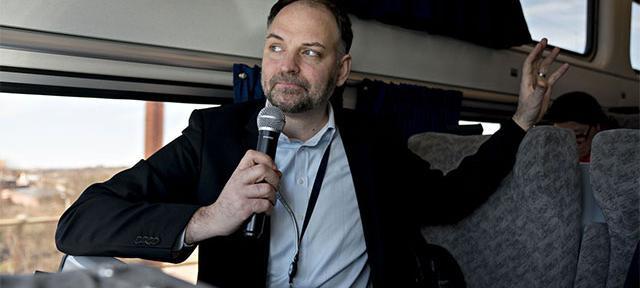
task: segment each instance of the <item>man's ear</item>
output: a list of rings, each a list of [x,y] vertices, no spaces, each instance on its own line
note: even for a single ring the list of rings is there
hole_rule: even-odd
[[[351,70],[351,65],[352,59],[350,55],[351,54],[346,54],[339,60],[338,74],[336,86],[342,86],[346,81],[347,80]]]

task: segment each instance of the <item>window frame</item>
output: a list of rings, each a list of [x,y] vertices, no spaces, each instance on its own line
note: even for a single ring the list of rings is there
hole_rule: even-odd
[[[201,104],[224,104],[231,103],[233,99],[233,87],[221,85],[138,78],[134,77],[112,76],[84,73],[58,71],[16,67],[0,66],[0,92],[22,94],[52,95],[59,96],[94,98],[122,99]],[[120,89],[119,86],[127,86]],[[54,82],[59,84],[50,84]]]
[[[45,67],[24,67],[19,63],[8,62],[0,65],[0,92],[10,93],[54,95],[59,96],[140,100],[185,103],[210,104],[225,104],[233,102],[233,89],[231,73],[233,63],[255,64],[258,60],[200,51],[81,36],[0,25],[0,33],[3,37],[0,41],[0,51],[24,52],[45,57],[52,56],[74,57],[81,60],[112,61],[117,68],[126,69],[128,64],[156,65],[168,68],[173,68],[175,76],[190,71],[207,71],[204,80],[200,74],[197,78],[185,77],[178,81],[166,75],[159,77],[146,78],[146,74],[136,72],[131,75],[121,76],[107,69],[96,69],[92,71],[67,70]]]

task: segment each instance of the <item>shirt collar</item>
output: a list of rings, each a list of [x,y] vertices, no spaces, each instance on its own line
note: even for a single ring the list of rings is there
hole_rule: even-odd
[[[311,138],[304,142],[297,140],[291,140],[283,133],[280,134],[278,142],[279,147],[286,146],[307,146],[312,147],[316,146],[320,143],[328,142],[333,138],[335,131],[335,120],[334,111],[331,104],[329,104],[328,107],[329,118],[326,124]]]

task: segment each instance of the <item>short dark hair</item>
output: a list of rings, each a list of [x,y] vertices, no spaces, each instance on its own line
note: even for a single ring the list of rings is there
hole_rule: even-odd
[[[572,121],[588,125],[605,124],[609,122],[609,119],[596,99],[588,93],[577,91],[564,94],[554,100],[543,120],[553,123],[556,123]]]
[[[321,5],[331,12],[335,19],[340,33],[341,43],[344,49],[345,54],[349,53],[353,38],[353,33],[351,27],[351,22],[345,9],[338,1],[324,0],[278,0],[272,7],[267,21],[267,25],[270,26],[277,14],[286,6],[295,2],[302,1]]]

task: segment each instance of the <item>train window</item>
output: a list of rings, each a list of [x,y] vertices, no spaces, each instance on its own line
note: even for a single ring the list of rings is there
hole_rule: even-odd
[[[640,70],[640,3],[634,1],[632,4],[631,29],[630,34],[630,54],[632,68],[636,70]]]
[[[534,40],[539,41],[544,37],[548,38],[551,45],[555,46],[581,54],[585,54],[589,52],[589,25],[593,18],[589,17],[589,0],[568,0],[564,1],[546,0],[522,0],[521,2],[525,18],[531,35]]]
[[[164,126],[163,145],[168,143],[180,135],[182,131],[188,124],[188,120],[192,111],[195,109],[200,109],[219,105],[203,104],[197,104],[175,103],[168,102],[164,103],[165,107],[164,120]]]
[[[0,159],[0,273],[19,274],[29,274],[36,270],[54,272],[58,267],[62,254],[57,251],[53,241],[57,221],[62,213],[88,185],[106,180],[118,172],[131,166],[144,157],[145,102],[137,100],[105,99],[6,93],[0,93]],[[174,103],[164,102],[164,144],[178,136],[188,123],[188,118],[192,110],[213,105]],[[190,259],[191,267],[187,267],[184,262],[178,267],[163,263],[155,264],[166,272],[190,281],[195,281],[196,262]]]

